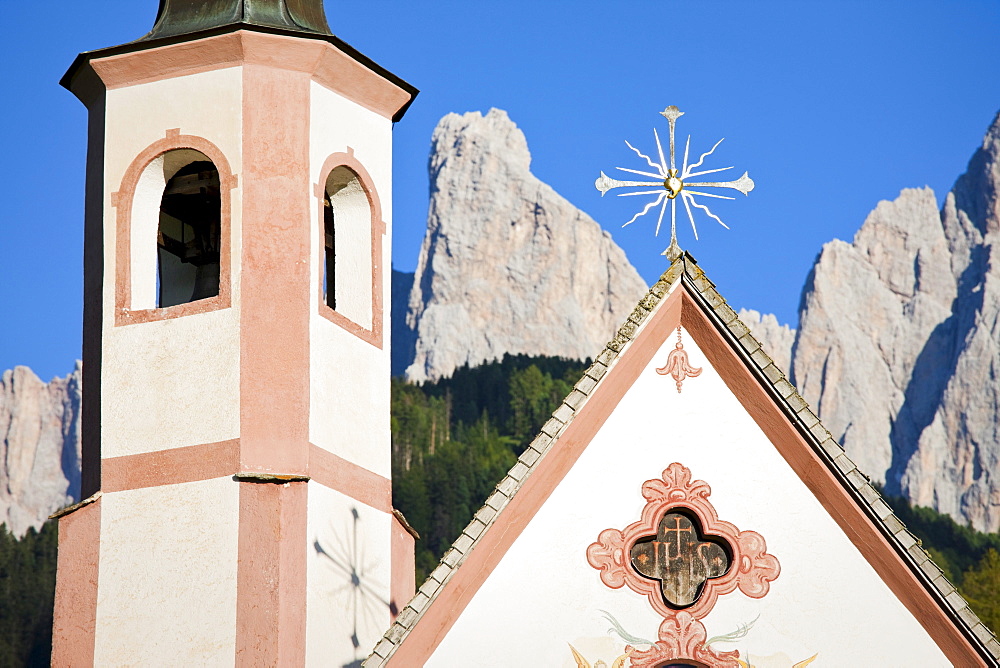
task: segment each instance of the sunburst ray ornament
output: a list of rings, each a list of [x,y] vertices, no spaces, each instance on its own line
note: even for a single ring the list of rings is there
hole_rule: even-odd
[[[656,207],[660,207],[655,233],[657,237],[669,202],[671,210],[671,243],[663,253],[672,261],[681,255],[681,251],[676,240],[676,212],[678,195],[683,203],[696,240],[698,235],[692,208],[700,209],[725,228],[730,228],[704,204],[698,202],[694,197],[704,197],[733,200],[733,197],[695,190],[691,188],[729,188],[747,195],[756,185],[746,172],[737,180],[724,182],[694,182],[689,179],[732,169],[728,167],[696,171],[721,143],[722,138],[694,164],[689,164],[690,134],[687,140],[681,169],[677,169],[675,162],[675,127],[677,119],[684,114],[676,106],[670,105],[661,113],[669,122],[669,165],[665,156],[659,136],[655,128],[653,129],[659,159],[658,163],[626,141],[626,145],[649,165],[655,172],[618,167],[620,171],[656,178],[656,181],[624,181],[610,178],[602,171],[594,186],[603,194],[614,188],[648,188],[616,193],[620,196],[656,196],[622,226],[628,226]]]

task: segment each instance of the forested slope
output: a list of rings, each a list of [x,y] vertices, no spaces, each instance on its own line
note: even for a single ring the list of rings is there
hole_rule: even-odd
[[[451,377],[418,385],[398,379],[392,379],[392,447],[394,504],[422,536],[415,547],[418,583],[430,572],[540,428],[590,363],[557,358],[506,355],[500,360],[473,368],[459,367]]]

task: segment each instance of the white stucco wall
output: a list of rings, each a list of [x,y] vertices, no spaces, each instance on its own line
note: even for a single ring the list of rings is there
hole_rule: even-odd
[[[126,170],[140,152],[164,137],[170,128],[209,140],[224,154],[234,175],[241,172],[242,68],[235,67],[110,90],[107,94],[104,225],[105,239],[104,322],[102,388],[102,456],[109,457],[232,439],[239,436],[239,327],[240,187],[227,192],[231,202],[230,268],[233,288],[231,308],[177,319],[114,327],[117,211],[111,204],[111,194],[119,190]],[[142,192],[134,203],[133,216],[140,226],[133,244],[146,243],[143,249],[133,248],[133,308],[149,308],[155,284],[155,228],[150,239],[148,207],[159,207],[159,196]],[[151,269],[147,276],[137,273],[141,268]]]
[[[338,492],[311,481],[309,485],[308,511],[306,664],[310,666],[348,666],[365,659],[390,623],[390,613],[391,519],[388,514],[375,510]],[[359,647],[355,648],[351,640],[352,631],[358,635]],[[358,575],[358,586],[352,584],[351,573]]]
[[[639,487],[673,462],[680,462],[712,487],[711,499],[721,519],[764,535],[768,551],[780,561],[781,573],[764,599],[751,599],[737,591],[721,598],[705,620],[708,636],[725,634],[757,619],[747,636],[735,644],[717,643],[716,649],[749,653],[755,666],[788,666],[817,654],[816,666],[946,666],[949,662],[906,608],[900,603],[779,454],[710,365],[687,331],[683,339],[693,365],[705,368],[701,376],[687,379],[678,395],[672,378],[655,374],[675,345],[673,335],[660,349],[560,485],[508,551],[431,658],[429,666],[496,666],[535,665],[575,667],[567,643],[610,665],[627,643],[607,631],[611,626],[600,611],[609,611],[632,635],[655,640],[661,619],[641,596],[626,588],[612,590],[603,585],[586,558],[586,549],[605,528],[622,529],[639,518],[644,502]]]
[[[311,89],[310,132],[310,165],[313,184],[323,183],[322,167],[331,154],[353,151],[356,159],[365,167],[374,183],[388,232],[382,237],[383,345],[380,349],[360,339],[320,315],[318,305],[310,313],[310,442],[385,477],[390,477],[389,390],[389,309],[391,249],[391,121],[313,82]],[[318,233],[311,236],[315,245],[311,257],[310,304],[319,305],[323,250]],[[359,306],[357,296],[346,300],[355,307],[347,312],[363,322],[370,311],[370,280],[362,281],[356,277],[347,284],[364,287],[365,293],[361,298],[368,301],[367,311]],[[365,249],[366,257],[348,265],[360,272],[370,266],[370,249]],[[314,229],[320,230],[319,203],[311,207]]]
[[[100,565],[96,633],[95,666],[232,666],[235,655],[239,486],[226,478],[105,494],[102,500]]]
[[[230,309],[119,328],[105,340],[102,430],[102,456],[106,458],[231,439],[239,436],[239,345],[238,330]]]

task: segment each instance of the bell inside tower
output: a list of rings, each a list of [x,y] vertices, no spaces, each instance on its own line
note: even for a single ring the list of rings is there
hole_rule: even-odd
[[[212,297],[219,294],[220,268],[221,210],[219,171],[211,161],[199,160],[190,163],[178,170],[165,184],[160,205],[157,244],[157,307],[166,307]]]

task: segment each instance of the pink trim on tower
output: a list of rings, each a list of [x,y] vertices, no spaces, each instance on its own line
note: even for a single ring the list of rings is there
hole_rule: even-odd
[[[310,383],[309,298],[311,226],[310,179],[309,174],[310,82],[307,75],[248,63],[243,68],[244,120],[242,152],[242,229],[240,289],[240,464],[242,471],[305,475],[308,464],[308,442]]]
[[[289,666],[305,664],[306,618],[307,509],[308,491],[306,482],[273,483],[269,482],[239,482],[239,536],[238,540],[236,646],[235,661],[237,666]]]
[[[307,74],[312,80],[389,120],[412,99],[410,94],[359,63],[328,42],[242,30],[233,33],[91,60],[90,64],[108,90],[226,68],[250,64]],[[71,86],[81,99],[86,95],[86,80],[77,85],[78,74]]]
[[[331,154],[325,161],[321,170],[319,183],[314,185],[314,193],[318,201],[318,220],[317,231],[320,267],[318,274],[319,280],[318,298],[320,315],[354,335],[380,349],[383,347],[383,271],[382,267],[383,241],[387,226],[383,220],[380,200],[370,175],[354,154],[353,150],[348,146],[348,152]],[[369,329],[355,322],[327,305],[323,294],[324,272],[324,199],[326,183],[332,171],[341,166],[347,167],[356,175],[368,200],[371,217],[371,303],[372,325]]]
[[[115,326],[120,326],[162,320],[229,308],[231,299],[231,228],[232,190],[237,187],[238,179],[231,171],[229,164],[221,150],[208,140],[194,135],[183,135],[176,129],[166,131],[166,136],[140,152],[125,171],[119,190],[111,195],[111,202],[116,211],[115,278]],[[142,174],[153,160],[171,150],[193,149],[202,153],[214,163],[220,177],[221,227],[220,271],[219,294],[214,297],[163,308],[132,310],[131,297],[132,274],[131,247],[132,215],[136,187]]]
[[[150,487],[199,481],[233,475],[238,471],[239,453],[239,439],[196,445],[102,459],[103,492],[115,492]]]
[[[400,521],[394,513],[391,518],[391,575],[389,608],[393,622],[405,605],[415,594],[415,538]]]
[[[94,502],[83,505],[58,519],[58,550],[51,661],[51,666],[86,666],[94,664],[100,552],[101,499],[97,498]]]
[[[390,480],[313,444],[309,445],[309,476],[315,482],[342,493],[368,506],[386,513],[392,513],[392,492]]]

